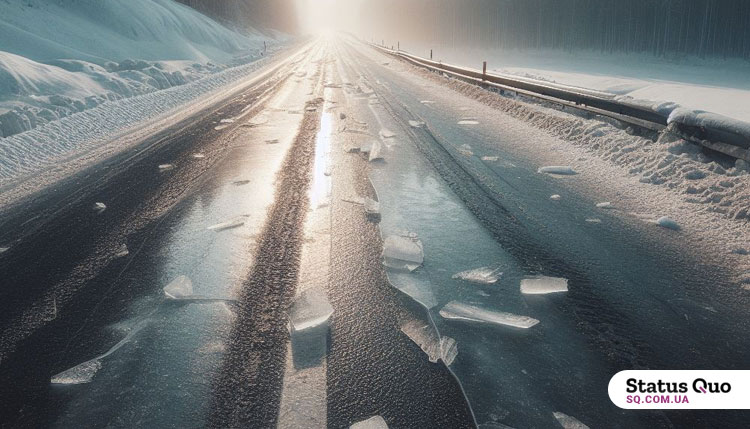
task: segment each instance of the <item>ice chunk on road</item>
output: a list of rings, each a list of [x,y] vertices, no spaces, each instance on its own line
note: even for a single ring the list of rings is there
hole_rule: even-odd
[[[217,231],[221,231],[236,228],[242,226],[246,222],[241,218],[236,218],[229,221],[213,225],[207,228],[208,230]]]
[[[230,124],[236,122],[234,121],[236,120],[227,118],[228,119],[221,119],[220,123]]]
[[[586,218],[585,221],[589,223],[600,223],[602,222],[601,219],[595,218]]]
[[[0,247],[0,254],[4,253],[9,250],[9,247]]]
[[[445,336],[440,337],[433,327],[428,324],[424,324],[416,320],[410,320],[401,327],[401,331],[405,334],[426,353],[430,362],[435,363],[441,358],[445,364],[449,366],[453,363],[458,352],[456,343],[453,338]]]
[[[370,418],[366,420],[355,423],[350,426],[350,429],[389,429],[385,421],[381,416],[377,415]]]
[[[395,133],[394,133],[388,129],[384,128],[380,130],[379,134],[381,138],[386,139],[392,138],[396,136]]]
[[[495,284],[503,273],[498,269],[494,269],[486,267],[479,268],[468,270],[457,273],[452,276],[453,279],[458,279],[474,283],[485,284]]]
[[[679,224],[674,220],[666,216],[662,216],[655,222],[660,226],[669,229],[676,230],[680,230],[681,228]]]
[[[289,317],[289,328],[291,339],[293,362],[296,368],[307,368],[317,366],[327,353],[327,340],[329,333],[330,319],[334,311],[323,290],[315,288],[304,291],[295,299]]]
[[[462,303],[455,301],[451,301],[442,308],[438,313],[444,318],[450,320],[464,321],[493,324],[507,326],[524,329],[530,328],[539,323],[539,320],[526,316],[517,315],[505,312],[489,310],[481,308],[468,304]]]
[[[589,429],[589,427],[581,422],[575,418],[560,412],[554,412],[553,415],[560,425],[565,429]]]
[[[380,215],[380,204],[379,202],[369,198],[364,198],[363,204],[366,215],[370,217],[376,217]]]
[[[205,158],[205,155],[201,153],[195,153],[190,156],[195,159],[201,159]]]
[[[479,122],[476,118],[472,118],[466,117],[468,118],[463,118],[458,121],[458,125],[477,125],[480,123]]]
[[[430,104],[434,104],[435,102],[431,100],[423,100],[419,102],[422,104],[426,104],[424,105]]]
[[[423,263],[424,259],[423,246],[421,241],[413,233],[408,236],[396,235],[389,236],[384,240],[383,251],[384,265],[390,268],[413,271]]]
[[[163,289],[164,293],[168,298],[173,299],[185,299],[193,297],[193,286],[191,281],[188,277],[184,275],[180,275],[171,282]]]
[[[527,278],[521,280],[520,291],[524,294],[545,294],[563,292],[568,292],[568,280],[564,278],[560,278],[544,276],[536,276]]]
[[[418,128],[423,128],[425,125],[425,123],[421,121],[411,120],[408,121],[408,122],[411,127]]]
[[[161,171],[165,171],[170,170],[174,168],[174,165],[172,164],[160,164],[157,168]]]
[[[87,361],[53,376],[50,381],[54,384],[63,384],[68,385],[89,383],[101,368],[102,364],[98,357],[97,358]]]
[[[561,200],[561,196],[557,194],[553,194],[555,195],[550,196],[550,200],[555,200],[553,201]]]
[[[104,203],[100,202],[96,202],[93,207],[93,210],[97,212],[97,213],[101,213],[106,210],[107,206]]]
[[[457,148],[458,152],[465,156],[472,156],[473,154],[473,150],[471,146],[467,144],[463,144]]]
[[[481,159],[482,161],[486,161],[493,162],[499,161],[499,156],[482,156]]]
[[[124,257],[128,255],[129,254],[129,250],[126,244],[122,244],[117,250],[114,257],[119,258]]]
[[[388,277],[391,284],[399,290],[429,310],[437,305],[437,301],[430,287],[429,282],[425,283],[422,279],[405,273],[401,274],[394,273],[390,273]]]
[[[609,209],[613,209],[614,207],[611,202],[600,202],[602,203],[597,203],[596,206],[598,208]]]
[[[577,174],[572,167],[568,166],[546,166],[538,169],[538,172],[553,175],[573,175]]]
[[[370,162],[378,160],[383,160],[382,151],[383,153],[382,143],[377,140],[373,141],[369,150],[369,155],[368,159]]]

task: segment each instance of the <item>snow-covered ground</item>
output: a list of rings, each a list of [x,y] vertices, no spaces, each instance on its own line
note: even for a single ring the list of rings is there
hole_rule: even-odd
[[[557,51],[535,52],[503,51],[495,52],[441,48],[433,50],[434,59],[474,68],[481,68],[483,61],[487,61],[488,71],[497,74],[504,74],[604,92],[625,100],[631,99],[648,101],[655,106],[674,103],[688,109],[709,112],[750,123],[750,62],[741,60],[703,59],[696,58],[662,59],[647,55],[604,54],[596,52],[576,52],[570,53]],[[423,57],[429,57],[429,48],[405,48],[410,52]]]
[[[188,7],[171,0],[123,0],[111,1],[83,0],[79,1],[12,0],[0,2],[0,138],[14,135],[106,103],[186,84],[223,70],[227,67],[245,64],[261,56],[265,44],[278,43],[279,33],[270,31],[266,35],[254,29],[244,29],[242,33],[226,27]]]

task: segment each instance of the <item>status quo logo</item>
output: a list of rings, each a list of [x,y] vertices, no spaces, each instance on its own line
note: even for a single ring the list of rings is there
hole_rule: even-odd
[[[690,370],[629,370],[617,373],[610,381],[608,391],[611,401],[619,407],[626,409],[750,409],[750,371]]]

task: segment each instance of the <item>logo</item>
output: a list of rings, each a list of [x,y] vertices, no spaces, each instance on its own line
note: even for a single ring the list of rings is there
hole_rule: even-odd
[[[609,382],[608,391],[610,398],[615,405],[624,409],[750,409],[750,371],[692,370],[629,370],[616,373]]]

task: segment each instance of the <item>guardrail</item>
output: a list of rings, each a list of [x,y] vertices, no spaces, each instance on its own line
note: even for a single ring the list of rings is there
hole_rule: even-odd
[[[443,73],[466,82],[486,88],[493,88],[502,92],[509,92],[519,94],[539,100],[612,118],[624,123],[654,131],[661,132],[669,126],[670,132],[692,142],[736,158],[740,158],[750,162],[750,125],[746,129],[736,126],[705,126],[675,122],[668,124],[668,115],[637,104],[632,104],[622,100],[617,100],[614,95],[596,91],[558,86],[554,84],[498,75],[486,72],[486,65],[480,70],[448,64],[424,58],[399,50],[394,50],[375,44],[370,45],[388,54],[402,59],[417,66]]]

